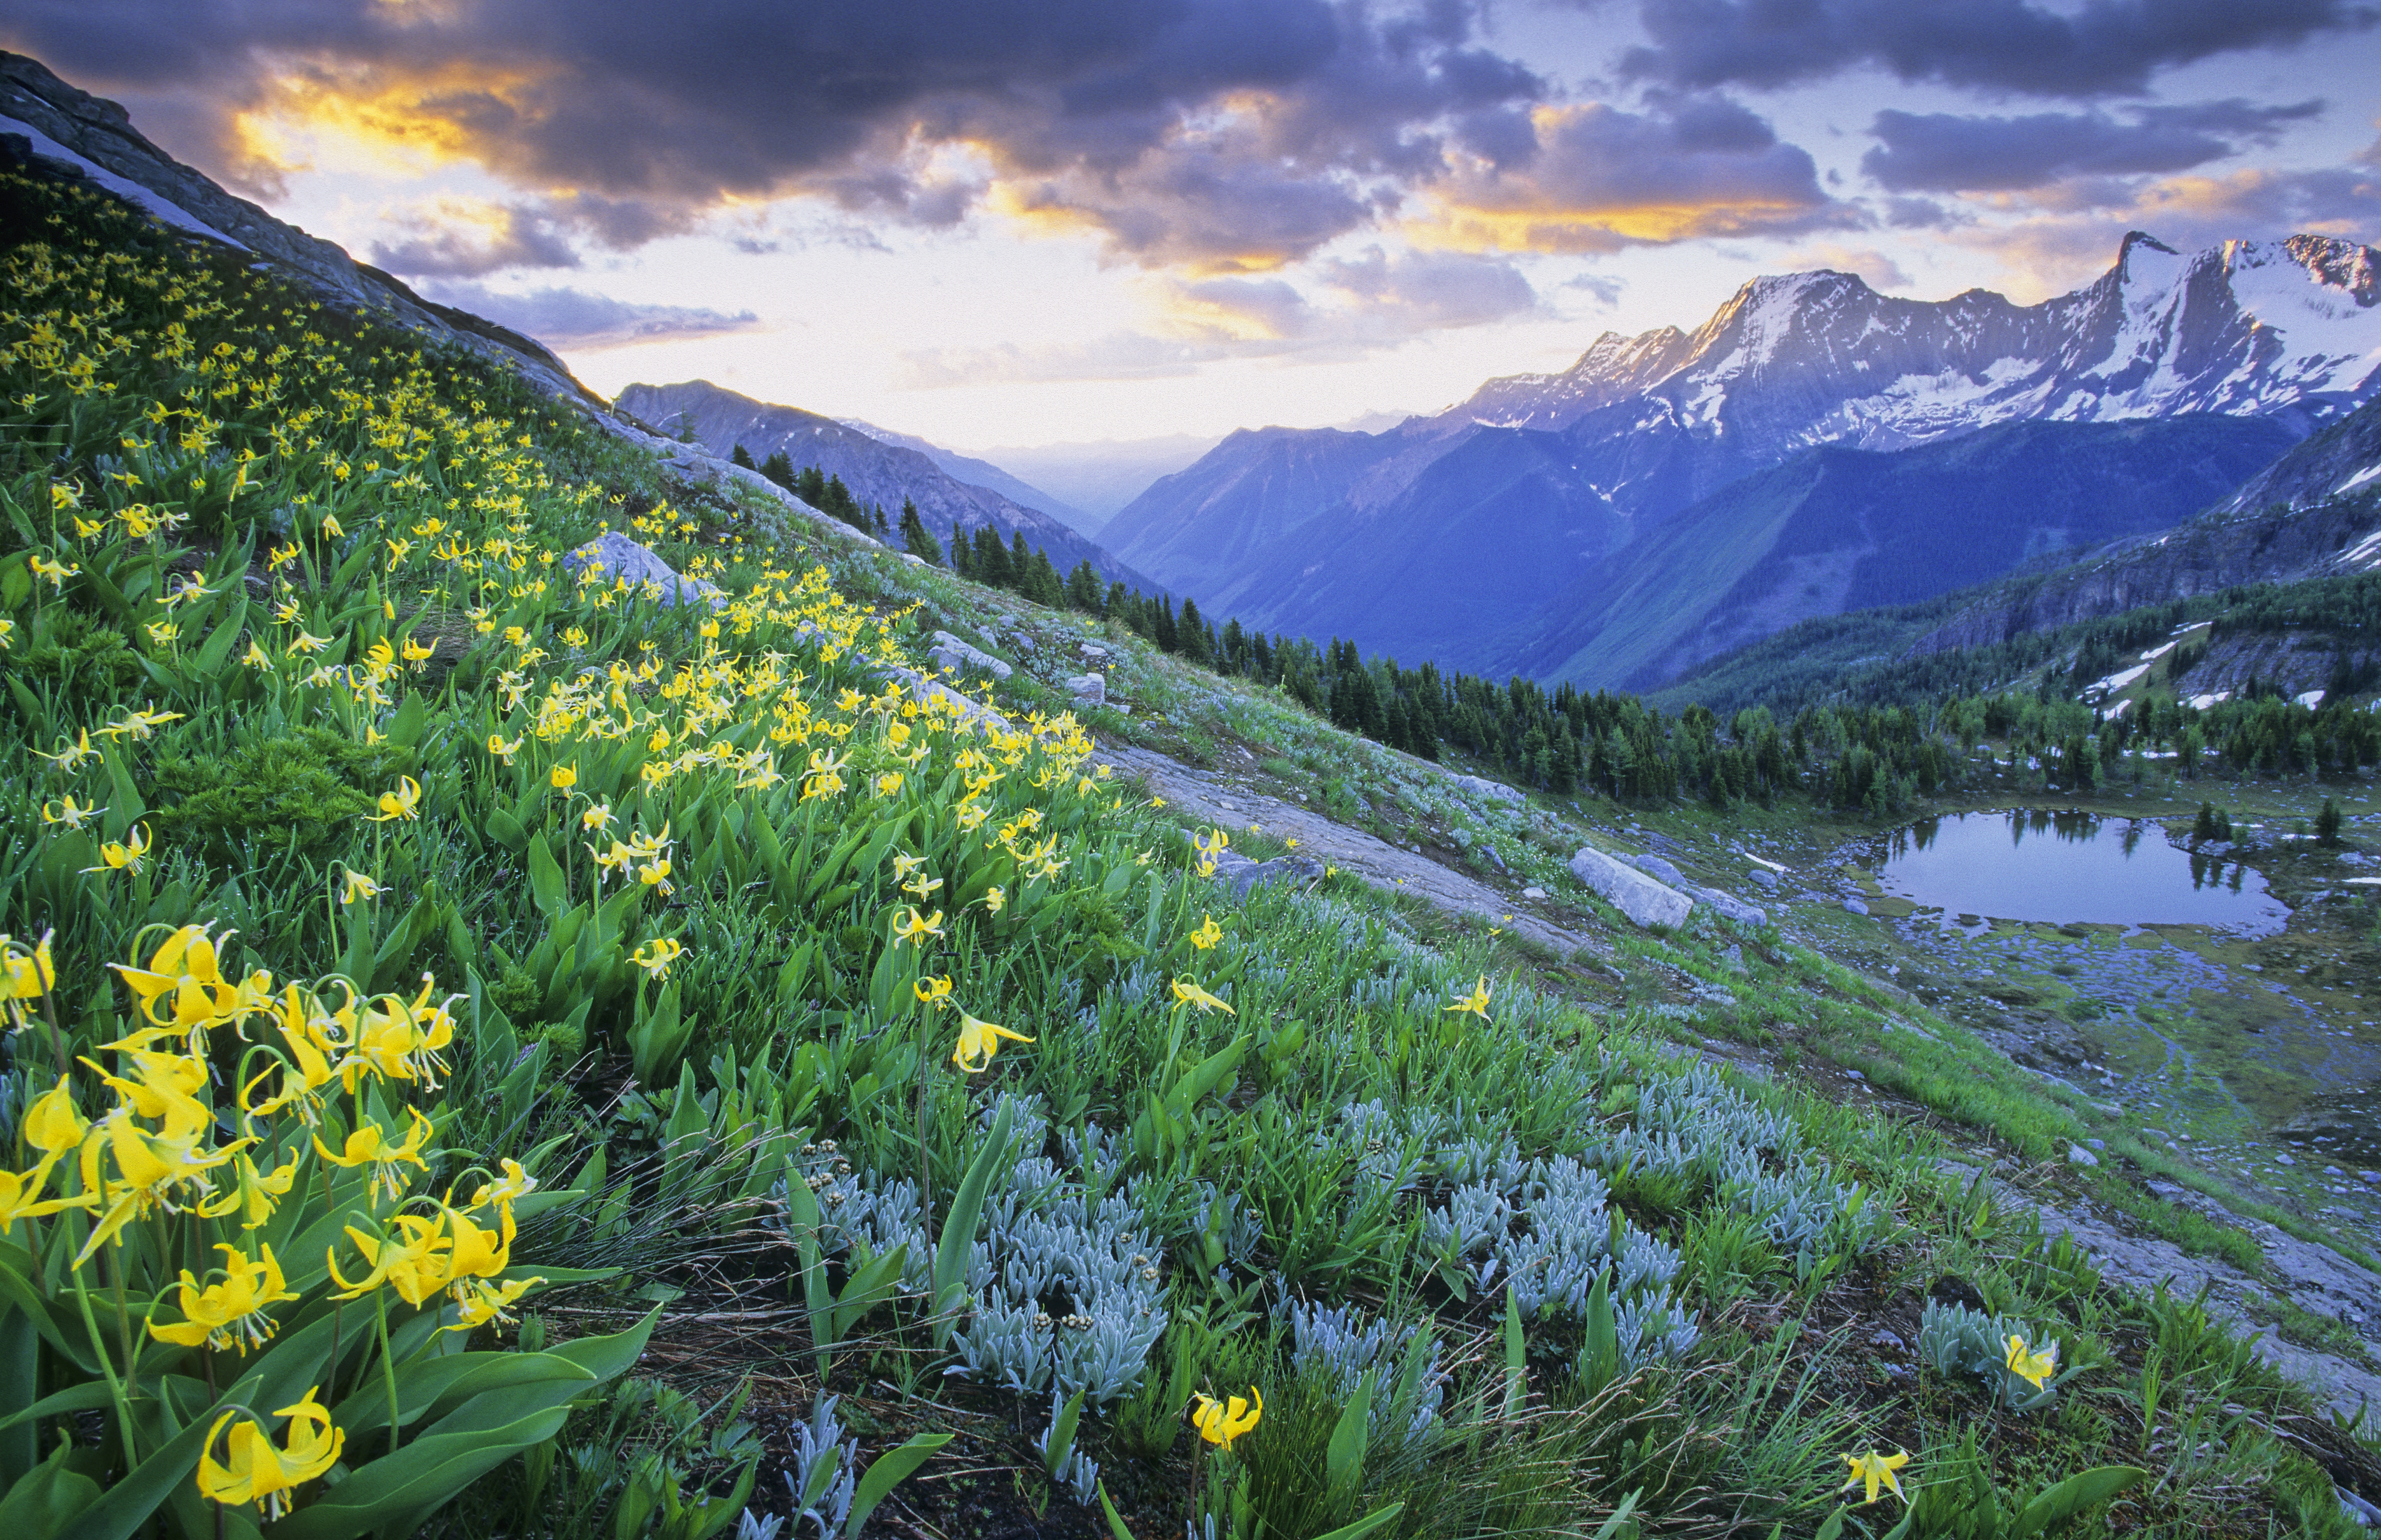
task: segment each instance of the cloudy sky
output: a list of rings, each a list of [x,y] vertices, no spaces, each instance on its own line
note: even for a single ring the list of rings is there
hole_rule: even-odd
[[[2381,6],[2368,0],[10,0],[0,42],[119,102],[163,148],[432,295],[541,335],[597,389],[702,376],[759,397],[871,421],[963,448],[1354,422],[1447,405],[1490,375],[1562,368],[1600,331],[1695,324],[1754,274],[1830,265],[1891,293],[1935,299],[1981,284],[2031,302],[2095,276],[2131,226],[2181,247],[2305,231],[2381,239]]]

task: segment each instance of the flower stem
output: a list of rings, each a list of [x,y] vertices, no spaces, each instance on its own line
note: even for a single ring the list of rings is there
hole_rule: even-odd
[[[383,1363],[383,1375],[388,1400],[389,1419],[388,1453],[393,1456],[398,1449],[398,1399],[387,1328],[385,1289],[374,1291],[377,1314],[378,1333]]]
[[[127,1399],[105,1346],[91,1302],[87,1281],[79,1267],[72,1270],[82,1315],[119,1420],[120,1432],[125,1447],[126,1468],[128,1473],[138,1463],[133,1425]]]

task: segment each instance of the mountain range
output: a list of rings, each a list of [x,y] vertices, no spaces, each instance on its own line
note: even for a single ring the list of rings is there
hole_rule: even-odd
[[[1455,667],[1592,685],[1649,685],[1745,639],[1861,604],[1928,597],[2075,548],[2169,526],[2224,498],[2292,442],[2350,412],[2381,386],[2381,252],[2314,235],[2181,252],[2136,231],[2094,284],[2031,307],[1980,289],[1935,302],[1886,298],[1850,274],[1816,272],[1753,279],[1698,329],[1603,336],[1563,373],[1494,379],[1455,409],[1377,434],[1268,429],[1235,434],[1190,468],[1156,483],[1101,531],[1116,555],[1214,613]]]
[[[701,380],[663,385],[631,384],[614,399],[616,409],[670,432],[690,428],[707,449],[725,456],[740,444],[757,463],[783,451],[797,470],[813,466],[840,478],[861,505],[877,504],[894,518],[906,498],[915,503],[926,529],[947,546],[955,530],[992,526],[1005,542],[1022,532],[1028,546],[1044,552],[1062,575],[1087,559],[1105,580],[1153,590],[1156,584],[1050,513],[994,489],[962,480],[937,461],[948,452],[914,447],[798,408],[762,402]]]

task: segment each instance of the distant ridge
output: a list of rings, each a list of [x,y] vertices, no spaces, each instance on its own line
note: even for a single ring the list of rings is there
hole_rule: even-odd
[[[918,449],[889,444],[832,419],[794,407],[765,403],[701,380],[661,385],[632,384],[618,393],[616,407],[668,431],[690,425],[698,440],[715,454],[727,455],[740,443],[757,462],[782,449],[797,469],[816,465],[829,475],[839,476],[861,504],[878,504],[896,519],[905,497],[915,502],[925,527],[947,546],[955,528],[994,527],[1006,541],[1021,532],[1029,546],[1045,554],[1062,575],[1087,559],[1104,579],[1154,591],[1158,585],[1052,516],[987,488],[960,482]]]

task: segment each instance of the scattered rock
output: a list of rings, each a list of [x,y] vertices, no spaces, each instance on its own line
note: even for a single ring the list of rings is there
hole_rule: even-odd
[[[2106,1146],[2105,1141],[2098,1138],[2091,1138],[2083,1142],[2086,1147],[2095,1152],[2105,1152]]]
[[[1081,654],[1088,661],[1096,662],[1105,661],[1109,655],[1108,650],[1103,646],[1089,642],[1083,642],[1080,648]]]
[[[651,584],[663,606],[702,601],[716,611],[729,603],[724,592],[708,581],[683,578],[652,549],[617,532],[607,532],[597,539],[565,555],[564,566],[574,574],[590,567],[610,578],[624,579],[633,587]]]
[[[1543,899],[1548,897],[1547,891],[1534,885],[1523,887],[1522,894],[1524,898]],[[2368,1179],[2381,1179],[2381,1173],[2368,1174]]]
[[[1493,846],[1484,842],[1479,846],[1478,854],[1484,862],[1500,873],[1507,873],[1508,869]]]
[[[2070,1165],[2085,1167],[2094,1167],[2100,1164],[2098,1156],[2092,1152],[2080,1145],[2070,1144],[2067,1158]]]
[[[1684,923],[1691,911],[1693,900],[1630,865],[1592,847],[1582,847],[1569,862],[1569,870],[1578,879],[1622,911],[1633,923],[1641,926],[1658,924],[1675,927]]]
[[[1253,889],[1282,879],[1313,880],[1324,875],[1322,863],[1293,852],[1261,863],[1227,849],[1215,857],[1213,880],[1230,888],[1236,899],[1243,898]]]
[[[1761,907],[1746,903],[1720,889],[1695,887],[1688,890],[1697,901],[1704,903],[1724,918],[1739,923],[1757,928],[1768,923],[1765,911]]]
[[[1526,796],[1520,790],[1507,784],[1474,776],[1460,775],[1450,777],[1456,785],[1477,794],[1515,805],[1526,804]]]
[[[1870,913],[1868,906],[1861,899],[1853,898],[1846,898],[1841,900],[1841,906],[1846,912],[1864,916]]]
[[[1658,856],[1648,853],[1629,858],[1630,863],[1642,872],[1672,887],[1685,888],[1689,886],[1680,871],[1671,862]]]
[[[934,634],[930,655],[936,668],[946,674],[957,674],[967,671],[989,675],[996,680],[1005,681],[1015,672],[1009,664],[981,650],[946,631],[937,630]]]
[[[1765,868],[1757,867],[1751,870],[1748,875],[1750,881],[1767,891],[1774,892],[1778,888],[1779,879],[1777,874]]]
[[[1070,677],[1064,680],[1064,686],[1071,693],[1076,706],[1083,708],[1096,707],[1105,704],[1105,679],[1100,672],[1090,672],[1082,675]]]

